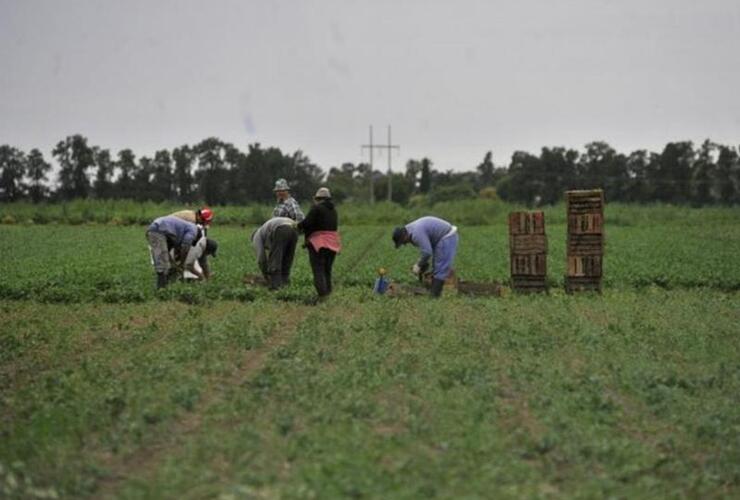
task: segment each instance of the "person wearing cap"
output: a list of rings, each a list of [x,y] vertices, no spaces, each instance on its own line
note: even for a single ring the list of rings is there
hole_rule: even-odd
[[[258,265],[269,286],[273,290],[288,285],[290,281],[290,274],[295,252],[298,237],[295,220],[285,217],[273,217],[252,233],[251,240],[257,256]]]
[[[442,219],[436,217],[428,216],[418,219],[404,226],[395,228],[392,234],[392,239],[396,248],[409,243],[419,248],[420,256],[417,262],[412,266],[412,272],[418,276],[427,271],[431,260],[433,264],[431,294],[434,298],[440,296],[446,279],[451,271],[457,249],[459,238],[457,231],[457,227]]]
[[[286,217],[300,223],[304,218],[304,215],[297,201],[290,195],[290,188],[286,180],[281,178],[276,181],[273,191],[276,196],[278,204],[274,209],[272,216],[275,217]]]
[[[322,186],[316,193],[313,206],[302,222],[298,223],[297,227],[304,234],[310,262],[313,274],[313,281],[320,301],[332,293],[332,269],[336,254],[341,251],[341,244],[338,230],[338,216],[328,188]]]
[[[197,210],[183,210],[170,214],[170,215],[181,219],[191,223],[203,226],[208,226],[212,221],[214,214],[212,210],[208,207],[204,207]]]
[[[157,275],[156,287],[161,288],[166,287],[168,282],[168,274],[172,265],[170,261],[170,249],[175,249],[176,264],[184,264],[191,247],[198,236],[198,227],[194,224],[173,216],[164,216],[154,220],[148,228],[146,234],[150,247],[153,265]]]

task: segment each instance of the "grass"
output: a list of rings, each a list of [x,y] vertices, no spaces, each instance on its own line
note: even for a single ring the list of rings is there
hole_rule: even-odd
[[[638,291],[607,291],[605,296],[512,296],[497,300],[448,298],[441,303],[427,299],[387,301],[353,289],[318,307],[280,305],[270,301],[189,306],[177,302],[119,305],[53,305],[21,301],[2,304],[6,328],[18,342],[2,362],[3,437],[0,456],[5,472],[6,495],[24,497],[30,487],[72,496],[109,495],[126,498],[249,496],[260,497],[511,497],[532,496],[715,497],[736,495],[740,486],[740,379],[737,295],[714,291],[669,291],[653,288]],[[9,473],[19,486],[7,489]]]
[[[411,283],[408,269],[416,256],[412,248],[392,249],[388,226],[343,226],[344,252],[336,259],[336,295],[319,306],[306,305],[314,294],[305,252],[299,248],[291,288],[274,294],[240,284],[243,274],[257,271],[247,239],[251,228],[214,226],[212,233],[220,244],[215,280],[206,284],[179,284],[157,294],[141,226],[0,225],[0,247],[5,259],[0,285],[0,493],[1,498],[390,498],[551,498],[731,498],[740,494],[740,268],[734,264],[740,245],[739,225],[721,215],[703,221],[692,212],[683,223],[662,221],[652,225],[608,225],[604,295],[566,295],[562,290],[565,226],[549,223],[551,292],[547,295],[470,298],[447,293],[442,299],[375,297],[370,291],[376,268],[383,265],[395,280]],[[463,227],[456,269],[464,279],[482,281],[507,279],[507,232],[502,223],[489,226]]]

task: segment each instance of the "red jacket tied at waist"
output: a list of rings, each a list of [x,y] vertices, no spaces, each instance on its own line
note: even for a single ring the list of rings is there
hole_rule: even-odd
[[[314,231],[308,238],[308,242],[317,252],[322,248],[326,248],[334,252],[339,253],[341,250],[341,243],[339,233],[336,231]]]

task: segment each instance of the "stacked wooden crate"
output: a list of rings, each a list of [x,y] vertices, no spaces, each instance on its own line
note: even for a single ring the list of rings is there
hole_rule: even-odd
[[[523,292],[539,292],[547,290],[546,280],[547,276],[547,240],[545,229],[544,212],[538,211],[536,212],[513,212],[509,214],[510,265],[511,273],[511,285],[513,290]]]
[[[566,191],[567,215],[568,219],[566,292],[586,290],[600,292],[603,270],[604,240],[604,196],[602,190]]]

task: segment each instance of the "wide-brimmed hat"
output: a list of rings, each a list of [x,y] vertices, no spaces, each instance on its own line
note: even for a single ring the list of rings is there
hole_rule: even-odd
[[[314,197],[316,199],[326,199],[331,198],[331,194],[329,189],[325,187],[320,187],[317,191]]]
[[[275,192],[280,191],[289,191],[290,187],[285,179],[281,178],[275,182],[274,190],[273,188],[274,193]]]

